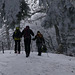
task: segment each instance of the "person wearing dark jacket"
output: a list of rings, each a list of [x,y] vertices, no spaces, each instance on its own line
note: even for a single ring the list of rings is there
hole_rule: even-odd
[[[13,38],[15,42],[15,53],[21,54],[20,53],[20,46],[21,36],[21,32],[19,28],[20,27],[16,27],[16,29],[13,34]]]
[[[37,31],[37,32],[36,36],[31,40],[36,40],[36,45],[38,48],[38,56],[41,56],[42,50],[43,49],[41,49],[43,44],[45,44],[45,41],[43,35],[39,32],[41,31]]]
[[[33,31],[28,27],[30,26],[26,26],[26,28],[24,28],[22,32],[22,36],[24,36],[24,41],[25,49],[26,57],[29,57],[30,53],[30,49],[31,39],[31,35],[34,36],[34,35]]]

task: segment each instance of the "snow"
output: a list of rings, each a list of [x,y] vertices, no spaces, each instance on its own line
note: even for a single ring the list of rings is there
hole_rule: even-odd
[[[7,51],[7,49],[3,55],[1,51],[0,54],[0,75],[75,75],[75,57],[71,57],[60,54],[45,53],[42,53],[42,56],[37,56],[37,52],[31,52],[30,57],[26,58],[25,56],[25,52],[23,51],[21,51],[21,54],[14,54],[13,50]]]

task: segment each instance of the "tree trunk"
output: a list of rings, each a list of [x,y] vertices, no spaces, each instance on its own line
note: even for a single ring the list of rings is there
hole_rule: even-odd
[[[61,40],[59,32],[59,27],[58,29],[57,25],[54,25],[56,34],[56,38],[58,45],[61,44]]]
[[[10,50],[10,43],[9,32],[9,26],[8,28],[6,24],[6,32],[7,44],[8,50]]]

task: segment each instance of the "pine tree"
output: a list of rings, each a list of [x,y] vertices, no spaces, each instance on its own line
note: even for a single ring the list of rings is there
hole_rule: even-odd
[[[25,16],[29,16],[29,9],[30,11],[29,7],[25,1],[26,0],[22,0],[20,3],[20,10],[16,16],[17,18],[17,22],[21,22],[19,21],[25,18]]]

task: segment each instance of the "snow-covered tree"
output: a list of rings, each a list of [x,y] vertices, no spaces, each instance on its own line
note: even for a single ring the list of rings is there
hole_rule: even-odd
[[[19,24],[21,19],[22,19],[30,13],[28,13],[29,9],[29,8],[27,4],[24,0],[15,0],[17,1],[13,0],[1,0],[0,3],[1,4],[0,9],[1,7],[0,12],[0,17],[1,15],[0,20],[1,25],[5,25],[1,27],[5,27],[4,28],[6,32],[6,37],[8,45],[8,49],[10,49],[10,43],[9,30],[10,28],[14,28],[15,26],[15,24],[21,25]]]
[[[54,25],[56,30],[56,36],[58,44],[63,43],[65,53],[67,51],[68,43],[67,42],[69,41],[68,38],[67,38],[71,28],[75,28],[75,9],[73,5],[70,1],[71,0],[40,0],[42,6],[42,3],[44,7],[45,7],[47,15],[44,22],[43,21],[43,26],[46,27],[50,27]]]
[[[27,16],[29,13],[28,14],[29,8],[27,4],[24,0],[15,0],[17,1],[13,0],[2,0],[0,3],[1,4],[0,8],[2,8],[0,10],[2,18],[2,19],[6,20],[9,25],[9,27],[14,27],[14,25],[18,23],[18,21],[19,23],[22,18],[23,20],[23,17]],[[1,17],[0,16],[0,18],[1,18]]]

